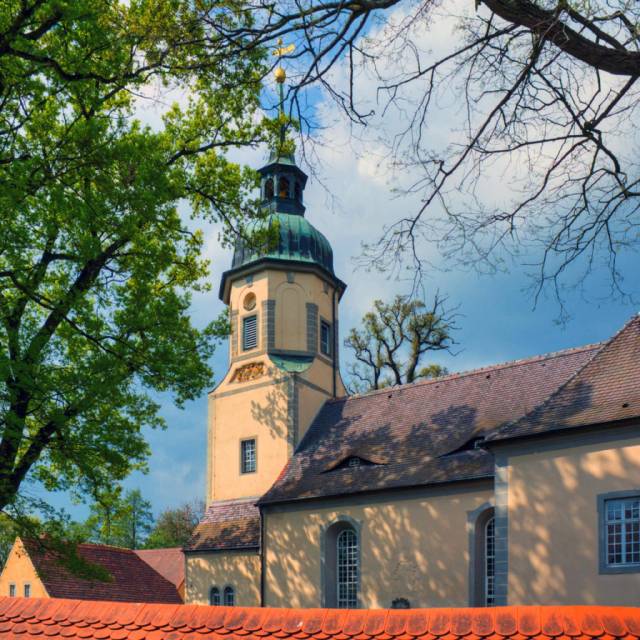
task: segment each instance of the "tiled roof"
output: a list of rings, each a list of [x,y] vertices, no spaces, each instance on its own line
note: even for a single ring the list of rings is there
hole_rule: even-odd
[[[609,423],[640,417],[640,315],[632,319],[600,349],[598,353],[545,401],[522,418],[504,426],[489,436],[488,440],[500,440],[535,435],[578,427]]]
[[[493,461],[490,452],[473,448],[473,441],[524,415],[539,404],[590,360],[602,345],[588,346],[493,366],[469,372],[327,402],[316,417],[290,461],[272,487],[260,500],[261,504],[326,496],[352,494],[357,492],[432,484],[493,476]],[[340,463],[353,455],[371,463],[358,468],[340,467]]]
[[[146,563],[162,576],[178,588],[181,586],[185,578],[185,560],[183,550],[179,547],[167,548],[141,550],[136,550],[135,553]]]
[[[497,640],[517,638],[531,640],[563,639],[590,640],[637,640],[640,636],[640,608],[583,606],[569,607],[510,607],[471,609],[360,610],[283,609],[135,604],[93,603],[68,600],[20,599],[3,597],[0,601],[0,637],[105,640],[173,640],[201,638],[240,637],[272,639],[290,638],[320,640],[376,640],[410,640],[414,639],[437,640],[480,639]]]
[[[78,555],[90,563],[102,566],[113,578],[109,582],[84,579],[71,573],[57,562],[54,551],[44,549],[37,541],[27,540],[25,546],[40,578],[51,598],[76,598],[86,600],[102,600],[126,602],[182,603],[175,586],[152,568],[131,550],[103,545],[85,544],[78,545]]]
[[[259,547],[260,539],[260,517],[255,498],[234,500],[217,501],[210,504],[200,522],[196,528],[192,537],[185,547],[185,551],[248,549],[254,549]]]

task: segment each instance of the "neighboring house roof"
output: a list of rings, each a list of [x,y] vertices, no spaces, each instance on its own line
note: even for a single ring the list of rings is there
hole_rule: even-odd
[[[640,636],[640,608],[586,606],[530,607],[508,607],[465,609],[365,610],[284,609],[136,604],[91,603],[68,600],[23,599],[2,597],[0,601],[0,634],[4,637],[40,638],[47,637],[80,637],[86,640],[154,640],[246,636],[266,639],[305,638],[316,640],[340,640],[356,637],[360,640],[382,640],[396,637],[401,639],[456,640],[462,638],[481,637],[499,640],[506,638],[527,638],[531,640],[549,640],[559,638],[588,638],[592,640],[637,640]]]
[[[44,549],[38,541],[26,540],[24,544],[32,562],[49,595],[53,598],[74,598],[86,600],[104,600],[126,602],[181,603],[182,600],[175,586],[146,563],[133,550],[87,543],[78,545],[78,555],[89,563],[99,565],[108,571],[113,580],[108,582],[80,578],[59,564],[53,551]]]
[[[615,335],[573,376],[540,405],[518,420],[504,426],[488,437],[488,441],[494,441],[541,434],[573,428],[616,422],[640,416],[640,316],[635,316]]]
[[[142,550],[136,550],[135,553],[158,573],[179,589],[183,583],[185,578],[185,560],[183,550],[179,547],[174,547],[170,548],[166,548]]]
[[[190,540],[185,547],[185,551],[218,550],[237,550],[258,548],[260,541],[260,517],[255,498],[248,499],[217,501],[210,504],[202,519],[196,528]]]
[[[351,494],[366,491],[425,485],[493,476],[493,456],[486,450],[473,448],[474,441],[527,414],[586,364],[600,350],[601,344],[582,347],[402,386],[389,388],[362,395],[327,401],[318,414],[289,462],[270,490],[259,500],[260,504]],[[358,468],[340,463],[354,457],[364,462]]]

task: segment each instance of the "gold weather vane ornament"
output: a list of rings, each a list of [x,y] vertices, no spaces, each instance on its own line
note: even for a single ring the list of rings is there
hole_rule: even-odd
[[[277,41],[277,46],[273,51],[273,55],[278,57],[278,65],[274,71],[274,76],[279,88],[279,96],[280,100],[279,109],[279,114],[281,118],[280,137],[280,144],[283,145],[285,137],[284,112],[284,94],[283,85],[286,80],[286,71],[281,65],[282,57],[294,51],[296,46],[293,43],[285,46],[281,37]]]

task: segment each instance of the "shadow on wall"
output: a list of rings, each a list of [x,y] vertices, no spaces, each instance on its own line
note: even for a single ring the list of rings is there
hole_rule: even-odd
[[[212,587],[217,587],[222,595],[226,586],[233,586],[236,606],[260,606],[259,576],[260,566],[259,555],[255,552],[231,552],[194,555],[189,556],[189,573],[188,602],[194,604],[209,604],[210,591]]]
[[[599,564],[602,526],[598,511],[598,496],[640,489],[640,430],[631,439],[605,441],[606,433],[588,441],[575,434],[567,447],[555,449],[540,447],[530,453],[509,457],[509,530],[510,604],[595,604],[640,605],[640,573],[612,574],[601,573]],[[591,385],[578,384],[568,400],[553,408],[552,415],[545,415],[545,424],[552,422],[560,427],[593,405]],[[534,428],[542,428],[541,411],[532,416]]]
[[[267,394],[264,401],[251,400],[251,416],[257,423],[266,427],[269,433],[274,440],[287,438],[288,430],[289,408],[289,399],[286,390],[287,386],[286,382],[274,386]]]

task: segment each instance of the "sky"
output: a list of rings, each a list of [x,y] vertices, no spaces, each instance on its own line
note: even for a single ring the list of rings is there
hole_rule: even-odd
[[[392,191],[399,177],[382,157],[380,138],[392,134],[404,125],[402,112],[392,112],[377,118],[354,138],[349,126],[333,102],[319,90],[314,92],[313,105],[323,142],[315,147],[314,167],[302,166],[311,176],[305,191],[306,218],[327,237],[333,247],[335,274],[348,284],[339,308],[341,342],[349,328],[355,327],[375,299],[390,300],[394,295],[409,293],[411,281],[357,267],[362,244],[376,240],[384,226],[419,205],[419,198],[399,197]],[[534,305],[527,268],[506,261],[504,272],[487,276],[438,264],[438,256],[427,243],[419,248],[438,268],[427,274],[424,293],[428,301],[436,291],[448,297],[448,305],[457,309],[456,343],[451,353],[440,353],[431,360],[446,366],[452,373],[605,340],[623,326],[640,308],[629,301],[613,300],[599,293],[607,291],[607,273],[598,273],[591,278],[587,297],[582,291],[566,291],[565,300],[568,317],[560,323],[560,309],[554,298],[544,296]],[[147,434],[152,451],[147,474],[135,473],[124,485],[129,488],[140,488],[144,496],[152,502],[154,512],[205,496],[206,392],[179,411],[167,396],[158,398],[169,429]],[[189,222],[205,231],[207,256],[211,261],[211,292],[194,297],[191,313],[193,322],[199,327],[216,317],[223,307],[217,296],[221,273],[231,265],[231,252],[218,246],[216,225]],[[138,115],[145,123],[157,124],[162,111],[174,96],[160,97],[152,92],[139,104]],[[455,23],[444,20],[435,33],[417,35],[429,39],[429,48],[436,53],[450,41]],[[430,128],[445,136],[456,116],[453,107],[444,100]],[[227,369],[227,344],[219,347],[212,361],[216,382],[222,379]],[[266,148],[241,152],[237,159],[257,168],[266,161]],[[508,194],[512,186],[499,171],[486,179],[490,191]],[[362,96],[375,103],[375,81],[364,73],[358,80]],[[631,255],[623,264],[624,271],[632,277],[640,271],[640,257]],[[347,71],[339,65],[332,73],[335,84],[344,83]],[[52,503],[69,506],[65,496],[51,496]],[[69,507],[74,514],[83,515],[83,508]],[[183,206],[183,214],[187,220],[190,212]],[[343,348],[341,358],[343,368],[346,354]]]

